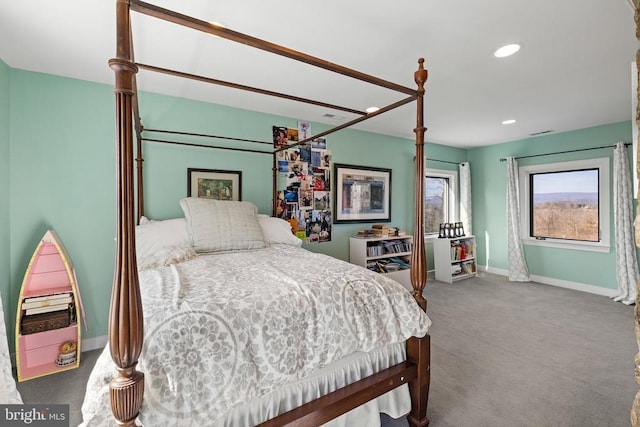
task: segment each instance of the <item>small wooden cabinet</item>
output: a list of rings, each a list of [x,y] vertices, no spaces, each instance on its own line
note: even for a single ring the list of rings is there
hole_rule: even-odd
[[[477,268],[475,253],[476,255],[475,236],[465,236],[454,238],[438,238],[434,239],[434,254],[435,274],[436,280],[452,283],[456,281],[475,276]]]
[[[362,266],[379,273],[384,274],[402,284],[406,287],[411,288],[410,275],[410,258],[413,247],[413,239],[409,234],[404,236],[378,237],[365,238],[355,237],[350,237],[350,255],[349,259],[351,263]]]
[[[82,307],[74,270],[67,253],[53,229],[45,233],[38,245],[27,268],[20,292],[16,316],[16,359],[18,382],[78,367],[80,362],[81,329],[77,323]]]

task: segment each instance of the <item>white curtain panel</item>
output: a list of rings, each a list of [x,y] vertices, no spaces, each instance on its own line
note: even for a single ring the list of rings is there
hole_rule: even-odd
[[[638,266],[635,244],[633,218],[633,185],[629,168],[627,150],[624,142],[619,142],[615,145],[614,154],[614,166],[613,189],[616,257],[618,292],[612,299],[628,305],[634,304],[637,296]]]
[[[527,264],[525,259],[523,245],[521,235],[519,198],[519,184],[517,160],[513,157],[507,157],[507,229],[508,251],[508,276],[510,281],[525,282],[529,282],[530,278]]]
[[[460,188],[460,220],[463,224],[466,235],[472,235],[472,215],[471,192],[471,179],[470,166],[469,162],[464,162],[459,164]]]

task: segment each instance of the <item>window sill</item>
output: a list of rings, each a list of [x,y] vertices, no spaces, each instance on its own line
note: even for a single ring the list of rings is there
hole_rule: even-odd
[[[556,240],[550,239],[543,240],[533,239],[523,239],[523,245],[548,247],[560,249],[587,251],[605,253],[609,253],[611,249],[610,245],[606,245],[601,243],[590,243],[586,242],[582,243]]]

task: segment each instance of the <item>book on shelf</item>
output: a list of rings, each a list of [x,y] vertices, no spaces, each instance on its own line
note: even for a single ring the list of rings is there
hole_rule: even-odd
[[[402,266],[396,263],[391,262],[389,263],[388,263],[384,266],[385,272],[389,272],[398,271],[402,269],[403,269]]]
[[[69,303],[61,303],[63,304],[50,305],[39,307],[33,308],[29,308],[25,310],[25,315],[29,316],[30,315],[45,313],[64,310],[69,310]]]
[[[385,224],[373,224],[370,229],[364,229],[358,231],[355,237],[395,237],[406,236],[406,231],[398,227],[391,227]]]
[[[384,243],[386,253],[394,253],[411,252],[412,248],[412,243],[407,241],[403,239],[404,240],[391,240]]]
[[[359,230],[356,237],[365,237],[363,238],[372,237],[376,237],[378,236],[376,232],[373,230]]]
[[[471,274],[475,273],[475,264],[472,262],[463,262],[461,265],[462,272],[463,272],[466,274]]]
[[[391,261],[399,265],[404,268],[408,268],[410,267],[410,263],[406,260],[398,257],[394,257],[390,258]]]
[[[380,237],[386,237],[390,235],[390,227],[384,224],[374,224],[371,226],[371,230],[372,230]]]
[[[391,258],[369,261],[366,265],[367,269],[380,273],[386,273],[398,271],[408,269],[410,265],[407,260],[396,257]]]
[[[38,297],[24,298],[22,306],[22,309],[30,309],[50,306],[54,305],[67,304],[72,302],[72,297],[71,293],[59,293],[61,294],[56,294]]]
[[[383,245],[379,244],[375,245],[373,245],[367,246],[367,256],[371,257],[376,256],[380,256],[384,254],[384,249]]]

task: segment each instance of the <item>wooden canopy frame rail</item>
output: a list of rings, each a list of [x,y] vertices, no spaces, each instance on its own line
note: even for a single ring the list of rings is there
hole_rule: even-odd
[[[173,75],[313,104],[358,114],[358,118],[292,145],[297,145],[345,128],[414,101],[417,105],[416,135],[414,249],[411,258],[411,280],[415,302],[426,312],[427,302],[422,295],[426,281],[426,263],[423,222],[424,166],[424,136],[426,129],[423,122],[425,84],[428,77],[421,58],[414,78],[418,89],[411,89],[277,45],[137,0],[116,0],[116,56],[108,62],[115,74],[116,124],[116,152],[117,160],[116,183],[117,207],[115,272],[110,306],[108,335],[111,356],[116,366],[116,374],[110,385],[111,408],[117,425],[133,426],[143,401],[144,387],[144,374],[135,369],[143,346],[144,323],[135,247],[136,205],[142,208],[142,126],[139,118],[137,100],[136,74],[140,68]],[[134,62],[130,15],[133,11],[231,40],[404,94],[409,96],[372,113],[368,113],[311,100],[142,64]],[[406,341],[407,360],[265,422],[264,426],[295,425],[318,425],[334,418],[405,383],[409,385],[412,408],[407,420],[411,426],[428,426],[427,409],[430,375],[430,335],[421,338],[413,337]],[[136,200],[133,166],[134,160],[138,166],[137,174],[138,192]],[[134,159],[134,129],[137,135],[137,157]]]

